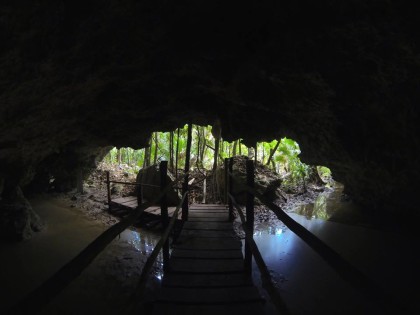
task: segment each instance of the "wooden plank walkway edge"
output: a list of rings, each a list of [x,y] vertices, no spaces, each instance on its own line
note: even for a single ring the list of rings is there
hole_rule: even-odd
[[[265,301],[261,296],[257,288],[253,285],[251,275],[245,270],[242,249],[242,243],[233,230],[233,224],[229,220],[229,213],[226,205],[191,205],[189,213],[189,219],[184,224],[179,236],[172,245],[172,252],[167,269],[162,280],[162,288],[156,291],[152,314],[198,314],[202,315],[211,314],[216,310],[218,315],[246,314],[250,310],[255,314],[264,314],[264,305]]]

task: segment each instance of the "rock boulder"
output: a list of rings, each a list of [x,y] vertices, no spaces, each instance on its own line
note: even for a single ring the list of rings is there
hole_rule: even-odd
[[[143,198],[148,201],[151,201],[157,198],[160,192],[160,171],[158,165],[153,165],[146,168],[141,169],[138,174],[136,180],[137,183],[146,184],[142,187],[143,189]],[[169,206],[175,206],[179,204],[181,197],[175,188],[173,188],[168,191],[167,196],[167,201]],[[175,179],[173,175],[168,172],[167,178],[166,180],[167,184],[172,183]]]

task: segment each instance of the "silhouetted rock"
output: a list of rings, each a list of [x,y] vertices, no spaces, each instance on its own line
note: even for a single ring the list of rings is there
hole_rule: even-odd
[[[145,184],[142,186],[143,194],[143,198],[149,201],[153,201],[159,196],[160,192],[160,171],[157,165],[154,165],[147,167],[140,170],[137,176],[136,182],[138,183]],[[167,193],[167,199],[168,205],[172,206],[176,206],[179,204],[181,196],[177,192],[175,188],[171,188]],[[166,180],[166,184],[168,185],[174,181],[173,175],[168,172]]]

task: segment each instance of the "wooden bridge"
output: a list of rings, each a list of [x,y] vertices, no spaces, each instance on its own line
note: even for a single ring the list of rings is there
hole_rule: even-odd
[[[242,242],[233,230],[233,204],[228,205],[222,204],[197,204],[189,205],[182,201],[178,207],[167,207],[164,195],[160,200],[160,206],[151,206],[144,209],[143,214],[152,215],[160,218],[168,233],[164,233],[161,241],[156,246],[144,267],[137,293],[130,304],[131,308],[127,312],[144,311],[154,314],[246,314],[250,312],[263,315],[265,302],[257,288],[253,284],[251,276],[251,255],[245,261],[242,249]],[[128,211],[134,211],[143,203],[142,190],[142,183],[131,183],[137,186],[137,196],[131,196],[111,199],[110,188],[110,183],[129,184],[120,182],[111,181],[108,172],[107,181],[108,198],[110,210],[114,213],[119,211],[126,216]],[[164,264],[164,275],[162,281],[162,288],[158,291],[156,300],[142,301],[146,288],[147,277],[160,250],[163,250]],[[172,250],[170,255],[169,236],[175,221],[183,218],[182,230],[173,235]],[[160,165],[161,181],[161,190],[164,190],[167,168],[167,163],[163,161]],[[182,205],[183,211],[182,216],[180,210]],[[228,170],[227,162],[224,169]],[[142,306],[138,307],[138,300]]]
[[[233,159],[225,159],[226,192],[225,199],[229,205],[188,205],[188,170],[183,183],[183,195],[180,204],[174,209],[170,221],[168,208],[166,204],[166,193],[172,186],[166,184],[167,161],[161,162],[161,194],[152,202],[139,203],[127,216],[104,232],[79,254],[44,283],[16,304],[8,313],[13,314],[37,313],[83,271],[108,244],[123,231],[134,223],[149,208],[160,201],[160,214],[164,230],[161,238],[148,258],[143,268],[138,285],[127,305],[126,314],[148,313],[159,314],[251,314],[264,314],[264,301],[251,279],[253,257],[259,271],[263,287],[279,314],[289,314],[288,308],[271,280],[271,276],[253,239],[253,220],[254,198],[256,197],[277,215],[279,219],[319,255],[341,278],[354,287],[376,296],[385,297],[390,310],[401,311],[405,308],[397,303],[366,276],[346,261],[336,252],[286,214],[282,209],[266,199],[254,189],[254,165],[252,160],[247,160],[247,180],[244,190],[247,197],[245,212],[236,204],[235,199],[231,194],[234,180],[232,174]],[[162,285],[155,299],[151,301],[144,299],[147,281],[157,257],[162,250],[163,256],[164,274]],[[245,232],[245,248],[242,256],[242,243],[235,234],[232,225],[233,213],[235,209],[242,222],[242,227]],[[174,227],[181,208],[183,225],[180,233],[174,233]],[[172,234],[172,253],[170,254],[170,238]]]
[[[181,233],[172,246],[172,252],[162,282],[162,288],[153,304],[153,314],[263,314],[263,301],[256,287],[253,286],[250,273],[246,271],[242,251],[242,243],[234,232],[232,223],[229,219],[229,211],[225,205],[191,205],[189,209],[188,221],[184,223]]]

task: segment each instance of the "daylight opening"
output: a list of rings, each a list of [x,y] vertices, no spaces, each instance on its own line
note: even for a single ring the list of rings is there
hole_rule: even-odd
[[[210,125],[206,126],[192,125],[189,168],[190,172],[189,181],[189,203],[224,203],[225,187],[223,172],[225,167],[225,159],[233,156],[234,162],[233,173],[239,178],[245,178],[245,161],[251,159],[255,161],[256,179],[256,186],[258,190],[271,200],[286,207],[293,205],[296,209],[300,209],[305,217],[328,218],[326,203],[319,202],[317,198],[323,199],[335,186],[331,171],[327,166],[311,165],[305,164],[300,158],[301,149],[298,143],[292,139],[285,137],[268,142],[259,142],[253,147],[248,147],[242,143],[241,138],[231,142],[224,141],[214,130]],[[155,188],[146,187],[143,192],[145,200],[151,200],[159,194],[159,175],[159,162],[168,160],[168,173],[171,181],[177,179],[181,182],[184,175],[187,152],[188,124],[183,127],[171,132],[155,132],[151,135],[148,147],[140,149],[125,147],[111,149],[101,162],[97,171],[102,172],[109,172],[111,180],[122,182],[141,182],[146,185],[155,185]],[[117,199],[136,195],[136,187],[114,183],[111,186],[112,199]],[[178,185],[169,201],[170,204],[176,204],[179,200],[182,185]],[[325,205],[321,207],[306,207],[303,211],[299,206],[299,200],[306,204],[311,197],[314,204]],[[244,198],[237,196],[239,202],[244,202]]]

